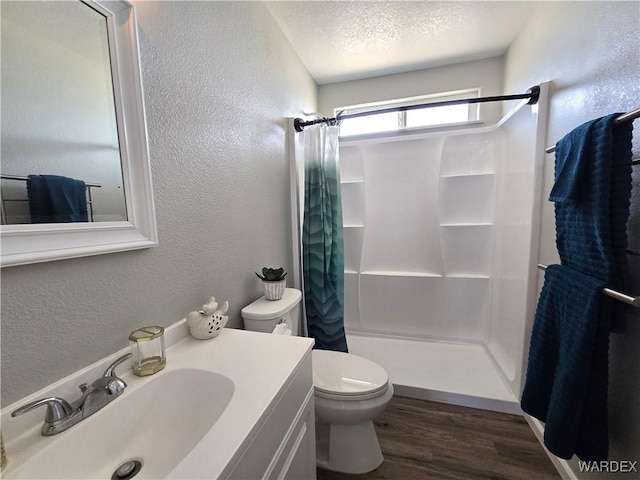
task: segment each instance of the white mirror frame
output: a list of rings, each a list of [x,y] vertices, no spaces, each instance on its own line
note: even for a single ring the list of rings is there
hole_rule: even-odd
[[[0,230],[0,266],[5,267],[116,252],[152,247],[158,244],[147,139],[147,135],[139,56],[136,18],[134,5],[126,0],[81,0],[87,5],[106,16],[122,169],[128,221],[85,223],[14,225],[1,225]]]

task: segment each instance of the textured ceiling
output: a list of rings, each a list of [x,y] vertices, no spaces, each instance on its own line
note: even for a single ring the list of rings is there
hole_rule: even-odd
[[[317,82],[322,84],[408,71],[500,55],[506,51],[538,3],[522,1],[339,1],[317,0],[313,1],[266,1],[266,6]]]

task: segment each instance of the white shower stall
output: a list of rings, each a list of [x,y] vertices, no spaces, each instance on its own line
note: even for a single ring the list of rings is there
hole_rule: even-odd
[[[517,104],[497,125],[442,128],[398,135],[339,139],[345,248],[345,325],[350,352],[373,360],[386,368],[397,394],[510,412],[517,412],[537,291],[536,265],[546,100],[547,88],[543,85],[538,105]]]

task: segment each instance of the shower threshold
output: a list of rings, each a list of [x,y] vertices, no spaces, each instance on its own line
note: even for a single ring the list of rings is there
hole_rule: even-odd
[[[425,340],[420,340],[347,332],[347,340],[350,353],[367,358],[381,365],[387,372],[397,395],[514,414],[522,414],[518,400],[503,381],[484,346],[479,344],[455,343]]]

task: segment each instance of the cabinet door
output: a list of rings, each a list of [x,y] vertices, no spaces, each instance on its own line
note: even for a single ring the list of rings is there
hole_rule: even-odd
[[[315,421],[313,412],[309,412],[296,437],[284,466],[282,474],[277,477],[287,480],[316,480],[316,474],[315,437]]]

